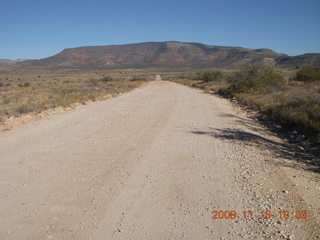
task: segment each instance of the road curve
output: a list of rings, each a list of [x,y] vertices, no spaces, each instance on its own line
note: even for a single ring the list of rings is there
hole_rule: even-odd
[[[162,81],[157,81],[116,98],[86,106],[64,113],[0,134],[0,239],[60,239],[242,239],[292,237],[299,239],[310,239],[318,234],[316,213],[319,208],[311,193],[306,200],[300,190],[294,189],[290,171],[270,163],[271,159],[259,145],[247,144],[246,136],[234,137],[240,130],[256,137],[258,142],[261,137],[260,127],[244,116],[227,101],[178,84]],[[275,215],[272,219],[243,219],[243,211],[251,210],[256,214],[267,208],[278,212],[280,208],[293,210],[309,207],[311,218],[305,220],[285,222]],[[238,215],[236,219],[212,219],[214,210],[235,210]],[[303,174],[294,173],[299,177],[303,178]]]

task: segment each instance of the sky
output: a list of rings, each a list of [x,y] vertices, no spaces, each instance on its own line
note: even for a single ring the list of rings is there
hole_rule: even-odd
[[[198,42],[211,45],[226,46],[239,46],[249,48],[268,48],[280,53],[284,53],[291,56],[312,52],[320,53],[320,0],[178,0],[40,0],[0,0],[0,59],[37,59],[51,56],[67,48],[83,46],[110,45],[156,41],[169,41]]]

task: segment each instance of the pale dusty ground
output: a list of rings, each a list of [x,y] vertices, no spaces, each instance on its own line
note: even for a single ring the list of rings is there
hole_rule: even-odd
[[[116,98],[86,106],[26,125],[0,134],[0,239],[59,239],[262,239],[316,239],[319,235],[320,188],[318,176],[314,173],[303,170],[292,160],[281,158],[277,147],[280,141],[258,124],[247,118],[245,114],[225,100],[173,83],[158,81]],[[244,210],[253,210],[255,219],[211,220],[213,210],[236,210],[240,216]],[[282,221],[277,213],[280,209],[293,211],[306,209],[310,216],[307,220],[288,219]],[[271,210],[274,214],[273,218],[268,220],[257,218],[261,210]]]

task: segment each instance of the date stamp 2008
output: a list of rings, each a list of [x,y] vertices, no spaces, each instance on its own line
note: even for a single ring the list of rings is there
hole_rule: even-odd
[[[307,210],[299,210],[295,211],[281,210],[277,212],[275,211],[268,210],[264,210],[259,212],[255,212],[250,210],[243,211],[241,212],[237,212],[233,210],[216,210],[211,213],[213,214],[212,219],[216,220],[227,219],[271,219],[277,217],[277,218],[286,220],[287,219],[293,219],[304,220],[308,218],[309,216]]]

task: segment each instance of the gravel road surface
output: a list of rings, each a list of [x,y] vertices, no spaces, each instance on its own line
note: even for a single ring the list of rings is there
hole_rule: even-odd
[[[109,100],[96,103],[53,116],[0,134],[0,239],[36,240],[41,239],[95,239],[288,239],[316,239],[320,237],[319,228],[320,191],[318,174],[306,170],[283,150],[283,143],[238,108],[226,100],[174,83],[163,81],[154,81],[143,87]],[[219,215],[226,218],[232,210],[238,214],[234,219],[212,219],[214,211],[225,211]],[[289,219],[281,219],[279,211],[289,211]],[[303,220],[304,209],[309,216]]]

